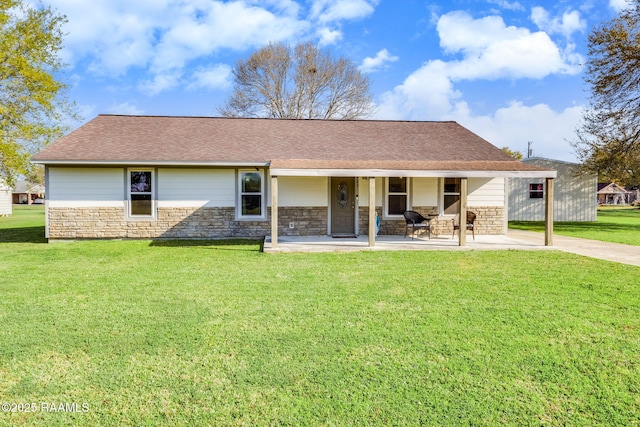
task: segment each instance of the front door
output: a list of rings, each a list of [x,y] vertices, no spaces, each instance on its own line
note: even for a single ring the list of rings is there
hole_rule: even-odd
[[[355,178],[331,177],[331,231],[332,235],[355,235]]]

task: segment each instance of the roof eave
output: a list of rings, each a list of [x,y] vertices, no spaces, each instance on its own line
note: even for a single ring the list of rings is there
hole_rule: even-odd
[[[50,166],[143,166],[152,167],[170,166],[174,167],[178,166],[195,167],[268,167],[270,162],[257,162],[203,161],[150,161],[128,160],[37,160],[32,160],[32,163]]]
[[[472,178],[557,178],[557,171],[546,170],[534,171],[529,170],[523,171],[467,170],[416,170],[384,169],[305,169],[283,168],[271,168],[269,173],[273,176],[324,176],[347,177],[359,176],[362,177],[425,177]]]

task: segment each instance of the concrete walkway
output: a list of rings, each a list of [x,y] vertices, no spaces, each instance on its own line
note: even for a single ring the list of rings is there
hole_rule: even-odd
[[[636,246],[571,237],[554,234],[553,237],[554,248],[564,251],[594,258],[633,265],[640,266],[640,247]],[[508,236],[515,239],[540,245],[544,245],[544,233],[509,229]]]

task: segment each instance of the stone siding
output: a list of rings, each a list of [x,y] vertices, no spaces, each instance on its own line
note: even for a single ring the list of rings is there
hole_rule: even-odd
[[[224,208],[159,208],[156,219],[150,220],[126,219],[124,208],[48,208],[49,239],[147,238],[213,238],[236,237],[261,237],[269,235],[271,227],[270,219],[252,221],[236,220],[234,207]],[[326,235],[327,231],[328,211],[327,207],[280,207],[279,212],[279,236],[303,236]],[[476,222],[476,234],[504,234],[504,207],[474,207],[470,209],[478,215]],[[379,235],[403,235],[405,231],[405,219],[391,220],[382,219]],[[453,230],[453,222],[451,218],[438,217],[432,220],[432,234],[437,235],[451,234]],[[359,234],[368,235],[368,207],[359,207]],[[424,215],[437,213],[437,207],[419,206],[413,208]],[[383,207],[377,207],[376,211],[380,214]],[[293,228],[288,227],[293,222]]]
[[[504,207],[474,207],[467,208],[476,214],[475,229],[475,235],[500,235],[504,234]],[[439,217],[431,221],[432,234],[437,235],[453,235],[453,217]]]
[[[497,235],[504,234],[504,207],[474,207],[468,209],[477,215],[475,226],[475,234]],[[381,225],[378,235],[404,235],[406,227],[406,221],[402,219],[395,220],[381,219]],[[453,217],[437,217],[431,220],[431,231],[432,235],[451,235],[453,232]],[[368,235],[368,207],[360,207],[359,212],[359,233],[363,235]],[[412,208],[424,216],[431,215],[437,215],[438,209],[433,206],[416,206]],[[380,216],[383,207],[379,206],[375,208]]]
[[[327,207],[280,207],[278,210],[278,232],[279,236],[313,236],[326,235],[327,231],[328,211]],[[290,228],[290,223],[293,223],[293,228]]]
[[[211,238],[234,237],[262,237],[270,234],[271,226],[270,219],[261,220],[236,220],[234,207],[224,208],[157,208],[157,218],[152,220],[126,219],[124,208],[49,208],[49,239],[75,239],[124,238]],[[327,207],[310,208],[294,207],[281,207],[279,211],[279,235],[284,236],[324,235],[327,229]],[[289,222],[294,222],[294,229],[289,228]],[[270,218],[270,207],[268,213]]]
[[[398,219],[383,219],[381,214],[383,210],[382,206],[377,206],[376,211],[381,217],[380,229],[377,235],[404,235],[406,228],[406,222],[404,218]],[[369,207],[360,207],[359,212],[360,217],[359,220],[359,233],[363,235],[368,235],[368,227],[369,223],[368,218]],[[412,209],[425,216],[430,215],[437,215],[437,207],[425,207],[417,206]]]

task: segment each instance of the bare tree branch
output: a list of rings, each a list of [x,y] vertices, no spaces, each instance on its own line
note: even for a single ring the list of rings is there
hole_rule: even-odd
[[[239,60],[233,73],[235,86],[234,91],[224,106],[218,109],[221,115],[229,117],[260,117],[306,119],[356,119],[369,117],[374,112],[374,105],[370,92],[370,82],[367,76],[361,74],[353,63],[343,58],[335,58],[312,43],[303,43],[291,48],[284,44],[271,44],[257,51],[248,60]]]

